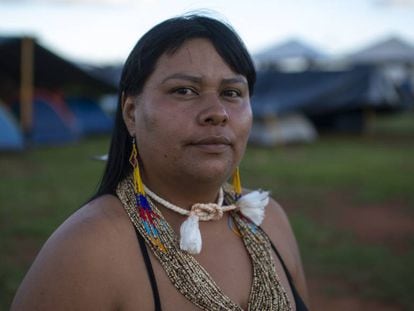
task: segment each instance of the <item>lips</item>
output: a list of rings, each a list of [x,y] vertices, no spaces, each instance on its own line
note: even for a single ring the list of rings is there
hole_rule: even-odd
[[[213,145],[217,144],[230,145],[231,143],[230,139],[224,136],[209,136],[195,141],[192,143],[190,144],[197,145]]]
[[[207,136],[209,137],[204,137],[200,139],[198,139],[190,143],[191,146],[196,147],[202,150],[203,151],[210,153],[220,153],[225,151],[229,148],[231,147],[231,140],[228,138],[224,136]]]

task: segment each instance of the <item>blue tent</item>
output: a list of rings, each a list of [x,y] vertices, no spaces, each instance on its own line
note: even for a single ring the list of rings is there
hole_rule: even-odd
[[[31,131],[27,134],[28,143],[36,145],[43,144],[60,144],[75,141],[78,137],[78,133],[73,120],[62,112],[62,106],[59,110],[59,105],[41,97],[40,97],[34,99],[33,104],[33,122]],[[19,104],[14,104],[14,112],[19,113]]]
[[[95,101],[87,98],[71,98],[66,100],[68,106],[71,111],[74,115],[76,119],[76,125],[80,134],[83,135],[99,134],[103,134],[110,133],[112,129],[113,125],[113,119],[108,116]]]
[[[20,130],[19,126],[13,116],[8,112],[6,108],[0,105],[0,150],[22,150],[24,146],[23,136]]]
[[[33,126],[30,138],[34,144],[50,144],[63,143],[73,141],[77,138],[77,134],[75,130],[63,116],[59,114],[50,102],[42,99],[35,99],[34,103]]]

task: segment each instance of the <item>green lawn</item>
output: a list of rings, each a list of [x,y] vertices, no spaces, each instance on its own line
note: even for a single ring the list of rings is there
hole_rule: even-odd
[[[103,163],[90,159],[93,155],[106,153],[108,138],[83,141],[82,143],[68,146],[43,148],[29,151],[19,154],[0,154],[0,247],[1,251],[0,270],[0,310],[6,310],[15,291],[30,263],[33,259],[39,248],[55,228],[70,214],[84,203],[92,195],[100,177]]]
[[[414,254],[413,247],[397,255],[387,246],[362,244],[346,231],[325,225],[310,217],[310,213],[327,205],[326,196],[333,193],[358,206],[375,203],[398,202],[406,207],[410,216],[414,215],[414,114],[377,119],[373,131],[370,136],[338,137],[324,137],[312,145],[283,146],[272,149],[249,148],[241,166],[242,184],[248,188],[264,187],[271,190],[273,195],[286,206],[299,242],[308,274],[340,278],[358,287],[361,295],[392,301],[398,301],[408,308],[414,307]],[[103,168],[102,162],[92,160],[93,155],[106,153],[109,138],[94,138],[72,145],[34,149],[20,154],[0,154],[0,310],[7,309],[15,291],[24,274],[40,247],[53,230],[70,214],[84,203],[94,192]],[[289,213],[289,206],[300,207]]]

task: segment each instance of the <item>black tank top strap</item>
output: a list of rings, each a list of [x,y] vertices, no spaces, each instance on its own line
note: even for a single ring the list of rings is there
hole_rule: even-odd
[[[286,266],[280,254],[274,244],[269,238],[270,243],[273,250],[277,256],[284,270],[293,294],[296,306],[296,310],[299,311],[308,311],[308,309],[297,291],[296,286],[295,288],[294,283],[289,271]]]
[[[144,239],[140,234],[134,225],[134,227],[135,231],[139,242],[139,244],[144,261],[146,268],[151,287],[152,288],[153,298],[155,309],[155,311],[161,311],[161,305],[158,288],[151,261],[148,252],[146,244]]]

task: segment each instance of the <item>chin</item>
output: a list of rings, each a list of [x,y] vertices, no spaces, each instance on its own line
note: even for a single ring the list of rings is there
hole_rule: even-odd
[[[186,176],[192,180],[203,183],[211,183],[220,184],[224,183],[233,172],[238,162],[234,155],[235,154],[227,154],[219,156],[199,157],[192,156],[191,154],[187,154],[185,158],[179,164],[177,161],[176,171],[178,178],[186,178],[183,176]]]
[[[197,174],[196,178],[200,181],[207,182],[211,183],[212,182],[220,184],[224,183],[232,173],[232,167],[234,167],[227,164],[226,165],[220,164],[222,165],[212,165],[205,167],[200,168],[197,172]]]

